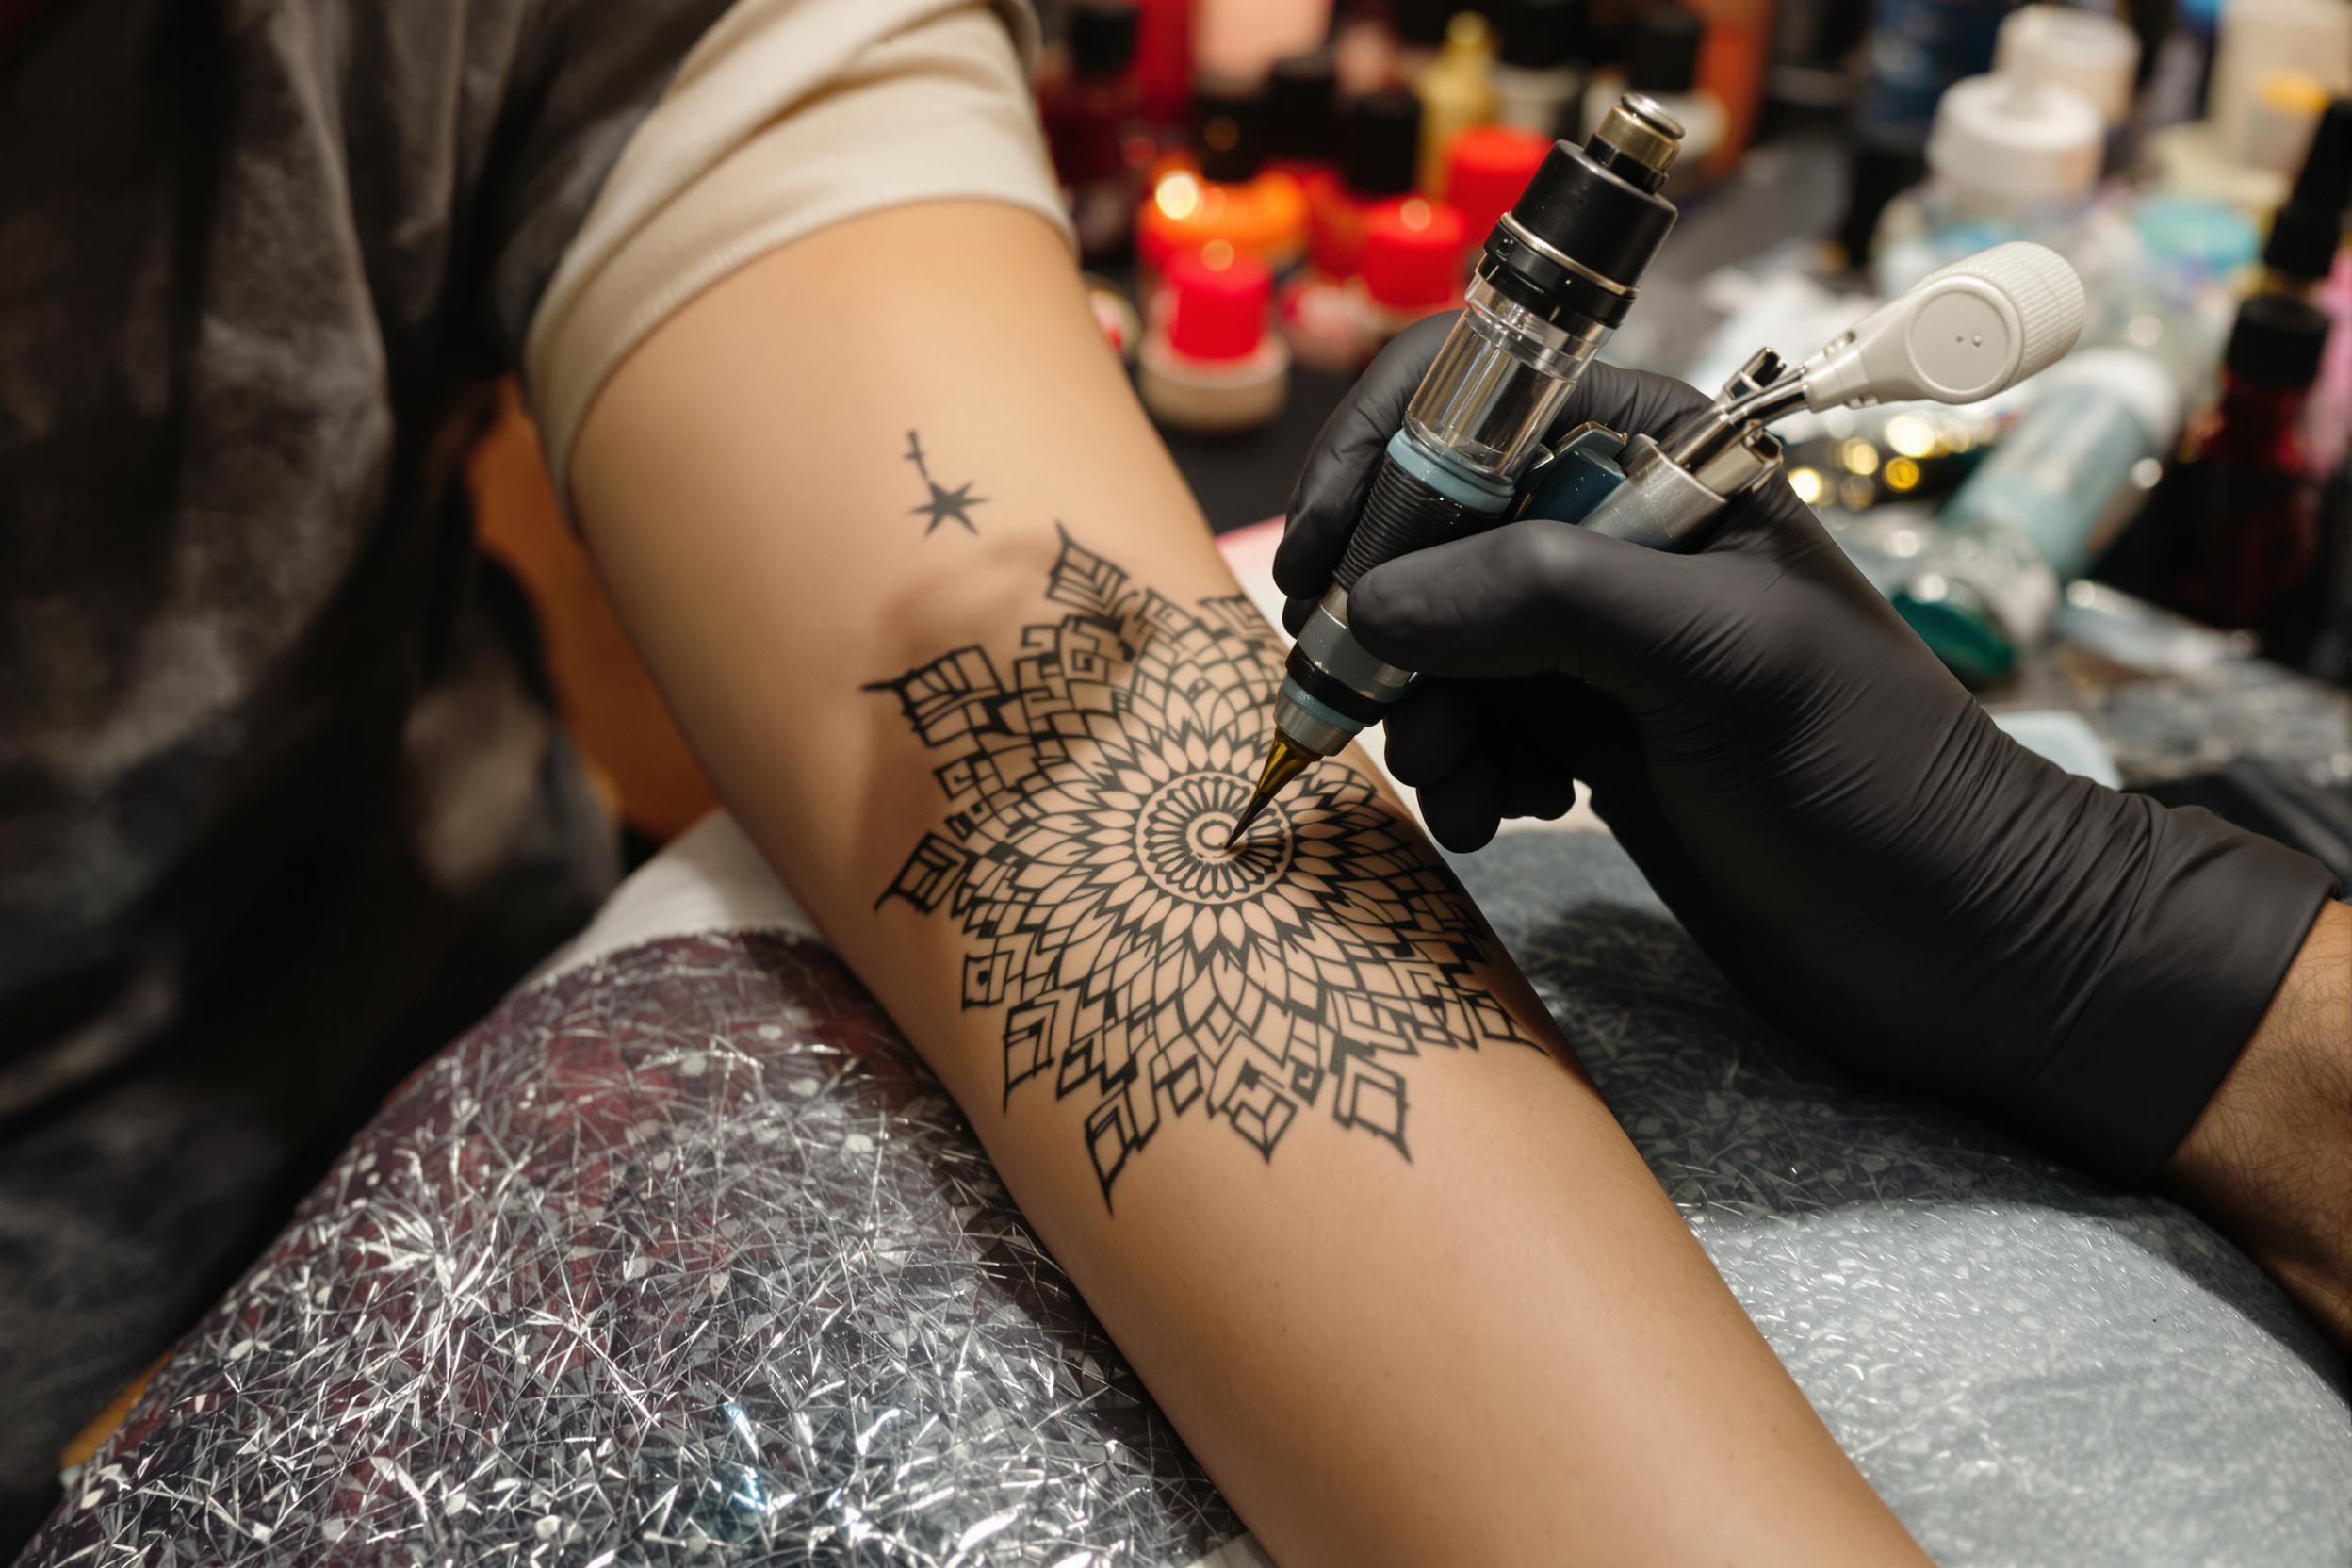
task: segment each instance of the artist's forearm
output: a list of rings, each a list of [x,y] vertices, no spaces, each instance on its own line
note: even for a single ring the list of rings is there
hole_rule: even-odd
[[[1325,764],[1229,858],[1217,848],[1256,760],[1281,647],[1245,605],[1081,307],[1056,240],[1021,214],[952,208],[890,214],[814,237],[722,285],[666,327],[615,379],[582,436],[574,475],[591,543],[629,623],[726,798],[967,1111],[1019,1201],[1234,1504],[1284,1561],[1902,1560],[1908,1544],[1785,1379],[1591,1088],[1556,1054],[1547,1021],[1402,812],[1348,762]]]
[[[2167,1176],[2180,1193],[2231,1234],[2301,1302],[2339,1343],[2352,1349],[2352,907],[2333,902],[2324,906],[2250,1042],[2167,1167]]]

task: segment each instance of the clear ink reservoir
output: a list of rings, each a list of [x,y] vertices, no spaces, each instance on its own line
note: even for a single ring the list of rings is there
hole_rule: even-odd
[[[1465,306],[1405,413],[1405,429],[1415,445],[1441,457],[1467,477],[1512,484],[1533,461],[1544,433],[1609,330],[1605,323],[1577,314],[1561,320],[1547,319],[1478,276],[1465,289]]]

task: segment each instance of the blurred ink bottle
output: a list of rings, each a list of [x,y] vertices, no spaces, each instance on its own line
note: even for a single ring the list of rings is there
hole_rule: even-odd
[[[1348,374],[1360,370],[1380,340],[1362,290],[1353,285],[1362,270],[1367,233],[1375,211],[1413,195],[1419,155],[1421,106],[1413,93],[1394,87],[1353,99],[1342,119],[1336,178],[1308,185],[1311,222],[1308,266],[1282,287],[1280,311],[1283,332],[1298,363],[1318,370]]]
[[[1500,11],[1498,52],[1490,76],[1497,122],[1551,139],[1576,134],[1570,118],[1577,104],[1580,83],[1577,57],[1584,44],[1585,0],[1507,0]]]
[[[1455,137],[1492,119],[1495,111],[1495,95],[1490,77],[1494,57],[1493,35],[1484,17],[1475,10],[1463,10],[1448,22],[1444,44],[1435,61],[1420,74],[1414,87],[1422,105],[1421,145],[1417,181],[1423,193],[1435,197],[1442,192],[1446,154]]]
[[[1268,72],[1266,92],[1266,168],[1298,180],[1311,205],[1320,186],[1337,179],[1334,160],[1337,138],[1338,89],[1336,62],[1331,50],[1319,50],[1278,59]]]
[[[1919,178],[1936,107],[1949,86],[1990,70],[1998,30],[2009,0],[1872,0],[1864,51],[1865,76],[1849,134],[1852,148],[1847,208],[1836,234],[1853,267],[1870,264],[1882,219],[1889,201]]]
[[[2328,106],[2314,130],[2287,201],[2277,209],[2262,254],[2265,286],[2272,291],[2308,298],[2315,294],[2329,277],[2344,241],[2347,204],[2352,206],[2352,99],[2337,99]]]
[[[1162,274],[1173,257],[1221,240],[1280,270],[1294,265],[1304,252],[1307,234],[1307,204],[1298,182],[1287,173],[1264,169],[1266,97],[1262,91],[1237,91],[1204,86],[1196,89],[1192,159],[1168,159],[1156,178],[1137,218],[1137,248],[1147,270]]]
[[[2131,25],[2114,16],[2051,4],[2020,6],[2003,20],[1998,31],[1992,74],[2012,79],[2031,75],[2078,95],[2099,113],[2103,129],[2102,164],[2106,172],[2121,172],[2129,167],[2131,150],[2127,139],[2134,110],[2140,43]]]
[[[2327,314],[2304,299],[2266,293],[2243,302],[2226,351],[2220,401],[2192,423],[2178,464],[2159,491],[2153,514],[2174,606],[2223,629],[2257,629],[2272,645],[2292,638],[2297,592],[2309,583],[2319,556],[2322,472],[2304,437],[2302,415],[2321,364],[2331,322]]]
[[[2046,636],[2065,584],[2079,577],[2146,503],[2181,423],[2182,394],[2166,367],[2149,354],[2118,346],[2077,351],[2037,378],[2035,396],[2011,431],[1948,499],[1929,535],[1932,542],[1890,597],[1901,614],[1951,669],[1969,681],[1998,678]]]
[[[1420,143],[1422,109],[1418,99],[1402,89],[1386,89],[1353,99],[1343,119],[1336,183],[1317,189],[1313,204],[1310,261],[1315,270],[1334,281],[1352,277],[1360,269],[1365,224],[1374,205],[1410,194],[1414,189]]]
[[[1137,392],[1156,421],[1168,428],[1200,433],[1233,433],[1264,426],[1279,415],[1286,396],[1290,357],[1282,340],[1268,331],[1272,277],[1265,262],[1221,239],[1175,256],[1168,264],[1135,366]]]
[[[1409,89],[1415,87],[1423,74],[1434,63],[1446,38],[1448,24],[1455,11],[1454,0],[1393,0],[1390,14],[1396,43],[1394,60],[1397,80]]]
[[[1139,16],[1132,0],[1084,0],[1070,10],[1066,56],[1039,83],[1039,114],[1084,259],[1091,263],[1124,252],[1133,237],[1134,214],[1155,149],[1143,118],[1141,84],[1135,70]]]
[[[1704,37],[1696,67],[1696,86],[1723,110],[1725,125],[1715,152],[1703,172],[1711,180],[1732,172],[1755,138],[1761,114],[1775,22],[1773,0],[1689,0],[1703,24]]]
[[[2016,74],[1992,74],[1952,83],[1936,106],[1925,152],[1930,176],[1922,187],[1887,204],[1873,248],[1877,287],[1888,297],[1902,292],[1942,265],[2005,240],[2028,238],[2072,255],[2105,156],[2105,126],[2098,109],[2082,94],[2046,79],[2047,62],[2028,57]]]
[[[1365,303],[1374,349],[1405,327],[1433,313],[1462,304],[1465,253],[1469,243],[1461,216],[1448,204],[1416,196],[1384,204],[1374,210],[1367,225],[1362,272],[1358,282]]]

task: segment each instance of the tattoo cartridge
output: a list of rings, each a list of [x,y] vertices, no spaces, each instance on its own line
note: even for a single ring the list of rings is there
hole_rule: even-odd
[[[1348,629],[1348,591],[1364,572],[1391,559],[1495,524],[1511,513],[1523,476],[1544,452],[1543,436],[1593,354],[1631,308],[1640,277],[1672,228],[1676,209],[1658,193],[1680,145],[1682,128],[1646,95],[1627,94],[1610,110],[1584,146],[1556,142],[1518,201],[1488,235],[1465,293],[1464,308],[1408,405],[1403,425],[1385,449],[1343,560],[1295,644],[1274,708],[1272,749],[1251,802],[1231,832],[1235,841],[1266,804],[1315,760],[1335,754],[1405,694],[1414,677],[1363,651]]]
[[[1579,426],[1537,459],[1516,489],[1509,513],[1569,521],[1653,548],[1691,548],[1730,502],[1777,470],[1783,448],[1767,424],[1801,407],[1816,411],[1913,399],[1960,404],[1991,396],[2040,371],[2072,349],[2085,319],[2082,284],[2065,259],[2039,245],[2011,241],[1949,265],[1869,315],[1801,365],[1791,366],[1768,348],[1753,356],[1713,400],[1658,437],[1615,432],[1594,422]],[[1302,633],[1277,706],[1275,749],[1259,791],[1268,798],[1315,758],[1335,752],[1363,724],[1331,742],[1324,729],[1295,733],[1290,698],[1294,681],[1310,699],[1330,690],[1325,680],[1309,687],[1299,677],[1308,644],[1336,598],[1344,633],[1345,590],[1334,586]],[[1413,678],[1378,663],[1349,642],[1354,660],[1393,677],[1395,701]]]

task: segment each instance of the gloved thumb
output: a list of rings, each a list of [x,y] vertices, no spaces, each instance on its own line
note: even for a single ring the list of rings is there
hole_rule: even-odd
[[[1349,595],[1349,627],[1365,649],[1394,665],[1433,675],[1478,678],[1562,672],[1609,693],[1653,660],[1662,637],[1689,618],[1690,562],[1556,520],[1526,519],[1398,558],[1365,573]]]

